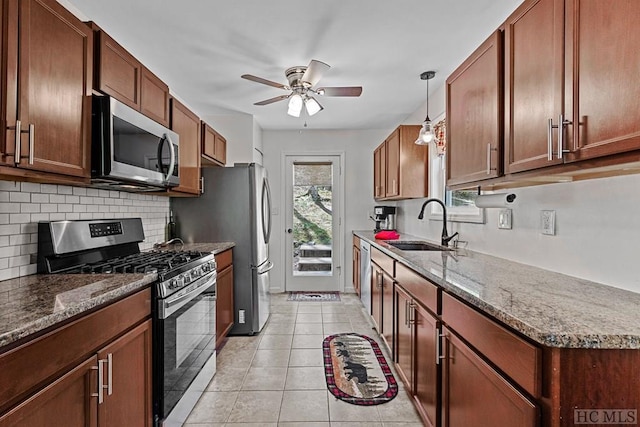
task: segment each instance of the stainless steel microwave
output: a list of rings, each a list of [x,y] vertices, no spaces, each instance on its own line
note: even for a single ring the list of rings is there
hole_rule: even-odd
[[[92,105],[92,186],[129,191],[156,191],[160,188],[165,188],[179,185],[179,136],[174,132],[126,105],[108,96],[93,95]]]

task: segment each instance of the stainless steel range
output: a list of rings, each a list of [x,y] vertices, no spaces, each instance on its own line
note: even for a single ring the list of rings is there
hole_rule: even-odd
[[[156,424],[181,425],[179,414],[188,414],[197,400],[194,396],[204,389],[215,373],[215,334],[216,264],[213,254],[193,251],[160,251],[140,252],[139,245],[145,238],[141,218],[40,222],[38,229],[38,273],[114,274],[131,273],[156,273],[159,279],[153,286],[153,305],[154,413]]]

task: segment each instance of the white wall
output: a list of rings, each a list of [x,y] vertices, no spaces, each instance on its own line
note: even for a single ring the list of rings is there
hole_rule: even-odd
[[[284,185],[282,178],[283,162],[283,153],[317,154],[345,152],[345,164],[344,177],[345,187],[343,229],[344,252],[342,270],[342,282],[347,290],[352,289],[351,277],[352,263],[351,254],[352,230],[372,229],[373,223],[367,218],[375,203],[372,197],[373,180],[373,162],[372,157],[373,149],[387,137],[391,130],[345,131],[334,130],[274,131],[263,131],[264,165],[268,172],[270,178],[273,206],[278,210],[273,217],[274,228],[270,245],[270,256],[275,265],[271,277],[271,287],[274,292],[284,291],[285,273],[284,269],[285,263],[283,244],[286,224],[283,205]]]
[[[640,186],[640,174],[568,183],[551,184],[508,190],[517,195],[516,202],[513,208],[513,230],[497,229],[499,209],[485,209],[486,224],[453,223],[448,226],[450,234],[456,231],[460,232],[460,239],[468,242],[469,249],[640,293],[640,264],[637,257],[640,238],[640,200],[637,195],[637,190]],[[400,231],[437,241],[440,240],[442,222],[433,220],[418,220],[417,216],[424,199],[398,202],[398,227]],[[556,210],[556,236],[549,236],[540,234],[540,210]],[[431,96],[430,110],[437,114],[430,114],[432,119],[444,110],[444,91],[440,87]],[[425,107],[408,118],[409,123],[423,120]]]
[[[235,114],[211,115],[204,116],[202,119],[227,139],[227,166],[233,166],[234,163],[249,163],[253,162],[261,164],[263,147],[262,136],[262,130],[252,115],[241,113]]]

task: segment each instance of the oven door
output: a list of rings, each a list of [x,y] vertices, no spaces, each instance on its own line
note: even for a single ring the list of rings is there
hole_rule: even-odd
[[[183,396],[189,387],[206,365],[209,372],[211,363],[207,363],[215,352],[216,330],[216,273],[212,272],[175,294],[158,301],[156,324],[155,357],[156,362],[155,373],[155,403],[158,419],[165,419]],[[215,368],[209,373],[212,378]]]

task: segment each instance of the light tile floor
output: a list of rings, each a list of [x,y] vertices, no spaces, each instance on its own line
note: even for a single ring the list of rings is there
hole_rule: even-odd
[[[271,318],[259,335],[251,337],[230,337],[217,357],[217,373],[187,420],[185,427],[247,427],[417,427],[423,425],[401,383],[398,396],[388,403],[370,407],[351,405],[335,398],[327,391],[324,373],[322,351],[322,341],[326,335],[343,332],[357,332],[380,341],[378,336],[365,315],[362,304],[355,294],[341,294],[341,302],[287,302],[288,293],[271,295]],[[391,359],[385,351],[386,360],[391,364]]]

